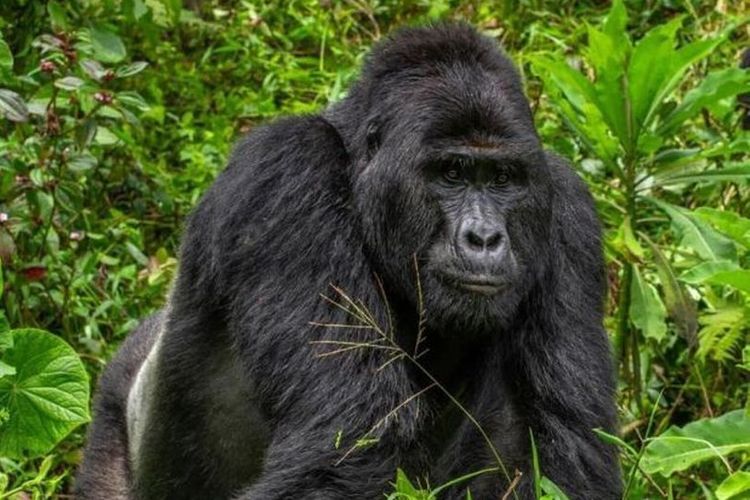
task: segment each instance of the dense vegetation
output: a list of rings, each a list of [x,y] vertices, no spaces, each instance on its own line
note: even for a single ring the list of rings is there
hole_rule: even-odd
[[[502,42],[521,67],[543,142],[574,161],[594,193],[605,228],[610,287],[607,322],[620,368],[620,437],[601,435],[621,446],[626,498],[750,498],[750,159],[750,135],[741,128],[745,111],[737,105],[737,94],[750,91],[750,73],[737,68],[742,49],[749,46],[748,1],[640,0],[621,2],[521,0],[485,1],[329,1],[262,2],[247,0],[4,0],[0,6],[0,437],[0,498],[43,498],[68,495],[89,415],[89,388],[120,341],[139,320],[162,304],[175,267],[181,221],[223,165],[234,140],[257,124],[282,114],[314,111],[341,96],[371,44],[397,26],[442,18],[465,18]],[[394,472],[395,498],[440,498],[428,486]],[[560,498],[541,469],[536,471],[539,497]]]

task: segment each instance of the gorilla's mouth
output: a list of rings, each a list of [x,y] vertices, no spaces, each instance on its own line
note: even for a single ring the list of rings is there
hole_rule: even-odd
[[[469,274],[467,275],[444,275],[448,283],[454,287],[464,291],[485,295],[494,295],[502,291],[506,288],[507,282],[485,274]]]
[[[493,295],[499,293],[504,287],[501,282],[488,280],[464,280],[457,283],[460,288],[470,292],[486,295]]]

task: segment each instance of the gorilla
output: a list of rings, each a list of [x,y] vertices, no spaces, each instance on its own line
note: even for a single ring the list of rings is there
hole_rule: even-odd
[[[542,472],[575,500],[619,498],[621,485],[616,449],[598,438],[593,429],[615,432],[614,368],[603,320],[605,277],[599,224],[588,189],[564,160],[542,149],[517,70],[496,44],[465,24],[448,23],[400,30],[374,48],[347,96],[318,115],[284,118],[252,131],[236,146],[229,163],[190,216],[181,245],[180,268],[166,307],[133,331],[101,378],[87,445],[76,488],[79,499],[101,499],[376,499],[388,492],[398,467],[423,484],[437,485],[482,470],[440,497],[489,499],[534,497],[534,449]]]

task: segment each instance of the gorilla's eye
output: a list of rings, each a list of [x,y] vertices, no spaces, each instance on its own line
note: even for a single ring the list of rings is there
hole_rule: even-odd
[[[461,174],[458,168],[449,168],[444,171],[443,176],[448,182],[455,183],[459,182],[461,179]]]
[[[510,179],[510,177],[507,171],[500,171],[495,177],[493,181],[494,185],[504,185],[508,183]]]

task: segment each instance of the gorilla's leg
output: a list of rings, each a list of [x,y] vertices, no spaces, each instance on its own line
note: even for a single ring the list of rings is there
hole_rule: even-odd
[[[84,454],[84,460],[77,475],[76,488],[76,497],[80,499],[107,499],[118,500],[131,498],[126,405],[131,386],[143,362],[146,358],[160,330],[164,313],[159,312],[145,320],[129,335],[116,356],[108,365],[100,380],[98,393],[94,403],[95,418],[89,430],[88,441]]]

